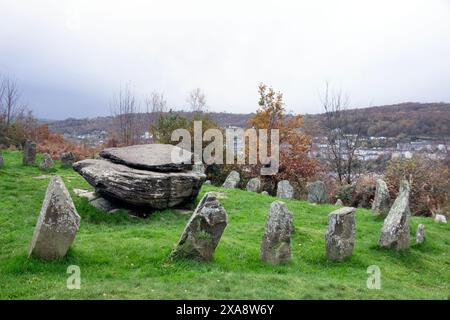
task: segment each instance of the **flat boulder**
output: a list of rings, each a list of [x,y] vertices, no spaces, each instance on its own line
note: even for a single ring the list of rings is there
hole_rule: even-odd
[[[382,228],[379,243],[380,247],[387,248],[394,248],[398,250],[404,250],[409,248],[410,218],[409,198],[410,188],[408,181],[402,181],[400,187],[400,191],[385,220]]]
[[[277,185],[277,197],[279,198],[288,199],[292,199],[294,196],[294,190],[288,180],[281,180],[283,181],[279,181]]]
[[[38,218],[34,233],[29,250],[29,257],[34,256],[49,260],[65,256],[69,248],[72,243],[79,228],[80,222],[80,218],[73,203],[69,193],[66,188],[63,181],[59,176],[55,176],[51,180],[48,186],[39,217]]]
[[[230,172],[222,186],[224,188],[237,188],[240,182],[240,176],[238,172],[233,170],[233,171]]]
[[[315,181],[317,182],[310,183],[307,185],[308,197],[308,201],[312,203],[321,204],[326,203],[327,201],[327,195],[326,188],[324,182],[320,181]]]
[[[184,258],[188,258],[203,261],[208,261],[212,259],[214,252],[227,225],[227,214],[225,210],[218,201],[214,193],[206,193],[198,205],[187,224],[176,246],[171,254],[171,259]]]
[[[292,215],[288,210],[286,204],[280,201],[274,201],[271,205],[265,227],[265,230],[261,245],[261,249],[260,254],[261,260],[270,264],[280,264],[289,262],[291,258],[291,235],[294,230],[293,219]]]
[[[79,174],[85,178],[87,182],[95,188],[96,193],[110,201],[115,202],[119,202],[138,207],[147,207],[157,209],[164,209],[176,206],[186,202],[193,201],[197,196],[206,177],[204,174],[191,171],[181,172],[158,172],[131,168],[125,165],[119,164],[103,159],[89,159],[77,162],[72,166]]]
[[[246,189],[247,191],[251,192],[255,192],[259,193],[261,190],[262,184],[261,186],[261,181],[259,178],[255,177],[255,178],[250,179],[247,184]]]
[[[349,207],[344,207],[330,213],[328,216],[328,228],[325,235],[326,251],[327,258],[334,261],[341,261],[347,257],[352,255],[355,241],[355,208]]]
[[[144,145],[139,145],[117,148],[109,148],[102,151],[99,154],[101,158],[107,159],[114,163],[125,165],[131,168],[145,170],[160,172],[178,172],[192,169],[192,153],[179,147],[167,144],[148,144]]]
[[[372,211],[374,215],[378,215],[385,216],[389,213],[390,207],[390,197],[388,187],[386,183],[381,179],[377,179],[376,181],[376,185],[375,196],[372,205]]]

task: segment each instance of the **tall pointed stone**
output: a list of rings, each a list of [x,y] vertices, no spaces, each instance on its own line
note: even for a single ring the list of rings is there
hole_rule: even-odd
[[[35,164],[36,158],[36,143],[30,140],[26,140],[24,145],[23,156],[23,165],[32,166],[36,165]]]
[[[204,196],[198,205],[186,226],[177,245],[171,254],[171,259],[182,258],[189,258],[206,261],[210,261],[219,242],[224,230],[227,225],[227,213],[217,200],[215,194],[208,192]]]
[[[233,171],[230,172],[222,186],[224,188],[237,188],[240,182],[240,176],[238,172],[233,170]]]
[[[389,213],[384,222],[381,232],[379,243],[380,246],[386,248],[394,248],[398,250],[404,250],[409,248],[410,218],[409,198],[410,186],[408,182],[405,180],[401,182],[399,195],[397,197],[389,212]]]
[[[378,215],[385,216],[389,213],[390,207],[390,197],[388,187],[386,183],[381,179],[377,179],[376,182],[376,187],[375,196],[372,205],[372,211],[374,215]]]
[[[36,256],[45,259],[50,260],[65,256],[74,239],[80,223],[80,218],[73,203],[69,193],[66,188],[63,181],[59,176],[55,176],[51,180],[48,186],[41,210],[30,246],[29,251],[29,256]]]
[[[328,228],[325,236],[326,250],[326,257],[331,260],[341,261],[345,258],[352,255],[352,253],[355,241],[355,208],[351,207],[344,207],[330,213],[328,216]]]
[[[289,212],[285,203],[279,201],[275,201],[271,205],[265,227],[265,232],[262,240],[260,257],[262,261],[272,264],[288,263],[291,258],[291,235],[294,229],[292,214]]]

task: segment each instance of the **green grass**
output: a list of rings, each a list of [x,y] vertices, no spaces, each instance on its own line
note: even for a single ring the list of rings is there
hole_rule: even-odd
[[[0,169],[0,299],[450,299],[450,225],[437,224],[428,218],[413,217],[412,222],[412,234],[420,222],[426,225],[426,242],[421,245],[412,244],[409,250],[401,253],[378,249],[377,244],[382,220],[372,216],[369,210],[358,209],[356,219],[357,229],[354,255],[341,263],[327,261],[324,255],[324,236],[328,213],[336,208],[331,205],[313,205],[300,201],[285,201],[294,216],[295,230],[292,241],[292,262],[286,265],[272,266],[262,263],[259,259],[260,243],[269,206],[275,198],[238,190],[227,190],[205,185],[199,197],[208,191],[220,191],[226,193],[226,199],[219,199],[229,214],[229,222],[212,262],[202,263],[188,260],[171,262],[168,257],[190,216],[170,210],[155,213],[146,219],[133,218],[124,212],[108,215],[91,207],[86,200],[73,195],[72,188],[92,189],[73,169],[62,169],[57,161],[55,174],[61,175],[71,193],[81,219],[81,227],[66,258],[52,262],[27,258],[27,250],[49,179],[34,179],[43,174],[37,167],[22,167],[21,154],[17,152],[4,152],[5,166]],[[67,290],[66,283],[68,275],[66,271],[69,265],[78,265],[81,269],[81,290]],[[369,265],[378,265],[381,270],[381,290],[369,290],[366,286]]]

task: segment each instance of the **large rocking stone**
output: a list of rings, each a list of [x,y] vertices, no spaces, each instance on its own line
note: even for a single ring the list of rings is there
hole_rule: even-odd
[[[291,199],[294,197],[294,190],[288,180],[281,180],[283,181],[279,181],[277,185],[277,196],[278,198]]]
[[[35,256],[49,260],[65,256],[74,239],[80,223],[80,218],[73,203],[69,193],[60,177],[56,176],[51,179],[48,186],[41,210],[30,246],[29,251],[29,256]]]
[[[388,213],[390,209],[390,197],[388,188],[386,183],[381,179],[377,179],[376,182],[376,187],[375,196],[372,205],[372,211],[375,215],[379,215],[386,216]]]
[[[275,201],[271,205],[265,227],[265,231],[261,245],[261,260],[268,263],[273,264],[288,263],[291,258],[291,235],[294,229],[292,215],[288,210],[287,206],[283,202]]]
[[[29,166],[34,166],[36,161],[36,143],[30,140],[26,140],[24,145],[23,156],[23,164]]]
[[[240,182],[240,176],[238,172],[233,170],[233,171],[230,172],[222,186],[224,188],[237,188]]]
[[[192,153],[175,146],[167,144],[148,144],[144,145],[139,145],[117,148],[112,148],[106,149],[100,152],[100,157],[107,159],[115,163],[125,165],[131,168],[153,171],[164,172],[175,172],[193,169],[192,168]]]
[[[75,163],[73,168],[81,175],[94,187],[97,193],[109,200],[121,202],[134,206],[141,207],[148,207],[156,209],[163,209],[176,206],[185,202],[192,201],[198,194],[202,184],[206,177],[204,174],[189,171],[185,172],[158,172],[131,168],[127,166],[100,159],[89,159]]]
[[[247,191],[251,192],[255,192],[259,193],[261,190],[261,180],[258,178],[253,178],[249,180],[246,187]]]
[[[409,199],[410,187],[408,181],[401,181],[400,191],[385,220],[382,228],[379,243],[380,246],[386,248],[394,248],[398,250],[409,249],[410,217]]]
[[[331,260],[341,261],[345,258],[352,255],[355,239],[355,208],[349,207],[344,207],[330,213],[328,216],[328,228],[325,236],[326,250],[326,257]]]
[[[211,260],[214,252],[219,242],[224,230],[227,225],[227,214],[225,210],[220,204],[213,193],[206,193],[200,202],[187,224],[176,247],[171,254],[171,258],[190,258],[198,260],[207,261]]]
[[[321,181],[315,181],[317,182],[310,183],[307,185],[308,195],[308,201],[312,203],[322,204],[327,202],[327,194],[325,184]]]

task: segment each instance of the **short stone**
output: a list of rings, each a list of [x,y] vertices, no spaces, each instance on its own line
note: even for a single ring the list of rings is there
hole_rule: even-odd
[[[283,181],[279,181],[277,185],[277,197],[279,198],[288,199],[292,199],[294,196],[294,190],[288,180],[281,180]]]
[[[211,185],[211,180],[207,180],[203,183],[206,185]]]
[[[34,166],[36,163],[36,143],[30,140],[26,140],[24,145],[23,156],[23,165],[30,166]]]
[[[1,169],[4,165],[4,159],[2,153],[0,153],[0,167]]]
[[[222,186],[224,188],[237,188],[240,182],[240,176],[238,172],[233,170],[233,171],[230,172]]]
[[[419,244],[423,243],[425,239],[425,226],[423,224],[419,224],[416,233],[416,243]]]
[[[447,220],[446,216],[445,216],[441,214],[436,214],[434,221],[438,223],[442,223],[445,224],[447,223]]]
[[[328,216],[328,228],[325,236],[326,250],[326,255],[328,259],[336,261],[341,261],[347,257],[352,255],[355,241],[355,208],[349,207],[344,207],[330,213]]]
[[[43,159],[39,166],[40,169],[43,170],[49,170],[54,169],[55,165],[53,160],[50,154],[46,153],[44,154],[43,155]]]
[[[96,208],[102,211],[108,212],[108,213],[115,210],[118,210],[119,208],[118,206],[106,199],[101,197],[98,197],[90,201],[90,204]]]
[[[390,207],[390,197],[388,188],[386,183],[381,179],[377,179],[376,182],[376,187],[375,196],[372,205],[372,211],[374,215],[378,215],[385,216],[389,213]]]
[[[198,205],[187,224],[182,234],[180,239],[171,254],[171,259],[183,258],[187,258],[204,261],[208,261],[212,259],[214,252],[227,225],[227,213],[212,193],[206,193]]]
[[[205,168],[204,164],[201,162],[197,162],[199,163],[195,163],[192,167],[192,171],[200,173],[205,174],[206,169]]]
[[[266,191],[262,191],[261,194],[267,196],[269,196],[269,193]]]
[[[258,178],[253,178],[249,180],[246,187],[247,191],[251,192],[255,192],[259,193],[261,190],[262,185],[261,184],[261,180]]]
[[[344,205],[341,199],[337,199],[336,203],[334,204],[337,206],[343,206]]]
[[[65,168],[72,167],[75,162],[76,162],[76,158],[73,152],[64,152],[60,155],[61,167]]]
[[[36,256],[45,259],[50,260],[65,256],[69,248],[72,243],[79,228],[80,222],[80,218],[73,203],[69,193],[66,188],[63,181],[59,176],[55,176],[51,180],[48,186],[41,210],[30,246],[29,251],[29,256]]]
[[[291,235],[294,230],[293,219],[292,215],[289,211],[285,203],[279,201],[275,201],[271,205],[265,227],[265,230],[261,245],[261,249],[260,256],[262,261],[272,264],[288,263],[291,259]]]
[[[394,248],[398,250],[404,250],[409,248],[410,218],[409,197],[410,191],[410,187],[408,182],[404,180],[401,182],[400,191],[385,220],[382,228],[379,243],[380,247],[387,248]]]
[[[310,183],[307,185],[308,195],[308,201],[312,203],[322,204],[327,202],[327,195],[326,188],[324,182],[320,181],[315,181],[317,182]]]

